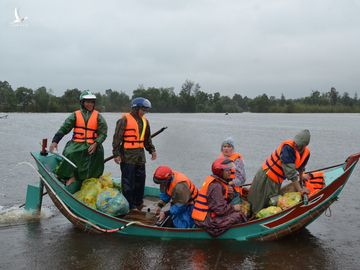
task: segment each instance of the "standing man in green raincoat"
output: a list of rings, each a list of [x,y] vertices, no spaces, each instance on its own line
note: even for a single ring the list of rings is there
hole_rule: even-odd
[[[77,166],[77,169],[66,160],[62,160],[55,172],[59,178],[65,180],[67,185],[69,185],[76,180],[81,182],[86,179],[91,178],[98,178],[103,174],[104,166],[104,150],[102,144],[105,140],[107,136],[107,123],[100,113],[94,109],[95,107],[96,96],[87,89],[80,94],[80,109],[71,114],[65,121],[55,135],[50,146],[50,152],[57,151],[58,144],[62,138],[72,130],[73,130],[73,135],[71,140],[67,142],[63,152],[63,155]]]

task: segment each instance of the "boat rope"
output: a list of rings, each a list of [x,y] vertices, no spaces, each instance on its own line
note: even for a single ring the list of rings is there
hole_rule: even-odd
[[[140,225],[144,225],[144,224],[138,221],[133,221],[126,224],[119,228],[111,229],[106,229],[102,228],[95,224],[74,214],[67,206],[58,196],[52,188],[47,182],[41,174],[35,168],[32,164],[29,163],[31,166],[39,176],[43,182],[46,186],[52,193],[57,199],[67,212],[74,218],[89,225],[94,228],[102,232],[107,233],[112,233],[120,231],[132,225],[136,224]]]

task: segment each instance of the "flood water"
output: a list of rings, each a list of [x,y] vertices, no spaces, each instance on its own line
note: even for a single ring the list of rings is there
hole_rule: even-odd
[[[331,210],[321,216],[301,232],[277,241],[261,243],[256,242],[175,240],[166,240],[123,236],[115,234],[101,235],[93,235],[79,231],[64,217],[58,211],[48,197],[44,198],[41,218],[33,219],[18,207],[25,201],[26,185],[38,183],[38,176],[26,162],[33,164],[29,151],[39,151],[41,139],[46,138],[50,141],[68,114],[28,114],[12,113],[5,119],[0,119],[0,269],[358,269],[360,241],[360,165],[358,164],[338,200],[331,206]],[[152,185],[152,173],[157,166],[165,164],[185,173],[200,187],[206,175],[210,173],[210,165],[219,153],[221,142],[230,135],[234,138],[237,150],[244,155],[249,183],[266,157],[275,149],[282,140],[291,138],[300,130],[306,128],[310,130],[312,135],[310,144],[311,156],[307,169],[310,170],[341,163],[351,154],[360,152],[360,114],[258,114],[244,113],[240,114],[148,114],[153,133],[165,125],[169,128],[152,140],[158,151],[158,159],[152,162],[147,154],[147,185]],[[120,115],[115,113],[104,113],[109,126],[108,139],[104,142],[105,156],[111,156],[111,145],[116,121]],[[120,171],[114,161],[106,163],[105,172],[111,172],[114,177],[120,177]],[[60,141],[59,150],[63,148],[69,136]]]

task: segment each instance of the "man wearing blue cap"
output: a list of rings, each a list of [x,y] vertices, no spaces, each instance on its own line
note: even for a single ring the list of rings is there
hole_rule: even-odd
[[[144,207],[143,202],[146,175],[145,164],[146,161],[144,148],[151,154],[151,159],[155,160],[157,156],[156,151],[151,139],[151,134],[149,122],[145,117],[145,115],[151,108],[151,104],[149,100],[141,97],[138,97],[132,100],[131,105],[132,109],[130,113],[126,113],[117,121],[113,141],[113,149],[114,161],[120,165],[122,175],[121,180],[122,192],[129,203],[130,209],[135,209],[140,210]]]

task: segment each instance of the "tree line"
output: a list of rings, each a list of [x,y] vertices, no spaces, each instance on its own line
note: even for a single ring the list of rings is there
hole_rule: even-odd
[[[131,99],[138,97],[144,97],[150,100],[152,104],[152,112],[159,112],[164,113],[169,112],[192,113],[209,112],[218,113],[256,112],[265,113],[340,113],[360,112],[360,102],[356,92],[354,97],[350,97],[348,92],[341,94],[333,87],[327,92],[321,92],[317,90],[313,90],[309,96],[295,99],[287,99],[283,93],[280,98],[263,94],[252,98],[236,93],[231,97],[222,95],[218,92],[212,93],[208,93],[202,90],[199,84],[189,80],[185,80],[178,95],[175,92],[173,87],[167,88],[160,88],[150,87],[146,89],[141,86],[134,90],[131,98],[123,91],[118,91],[110,89],[106,90],[105,94],[95,93],[97,97],[96,105],[97,109],[103,112],[124,112],[129,110]],[[76,89],[67,89],[62,96],[58,97],[53,94],[52,90],[45,87],[41,87],[35,90],[24,87],[20,87],[14,90],[7,81],[0,81],[0,111],[5,112],[71,112],[79,108],[79,97],[82,90]]]

